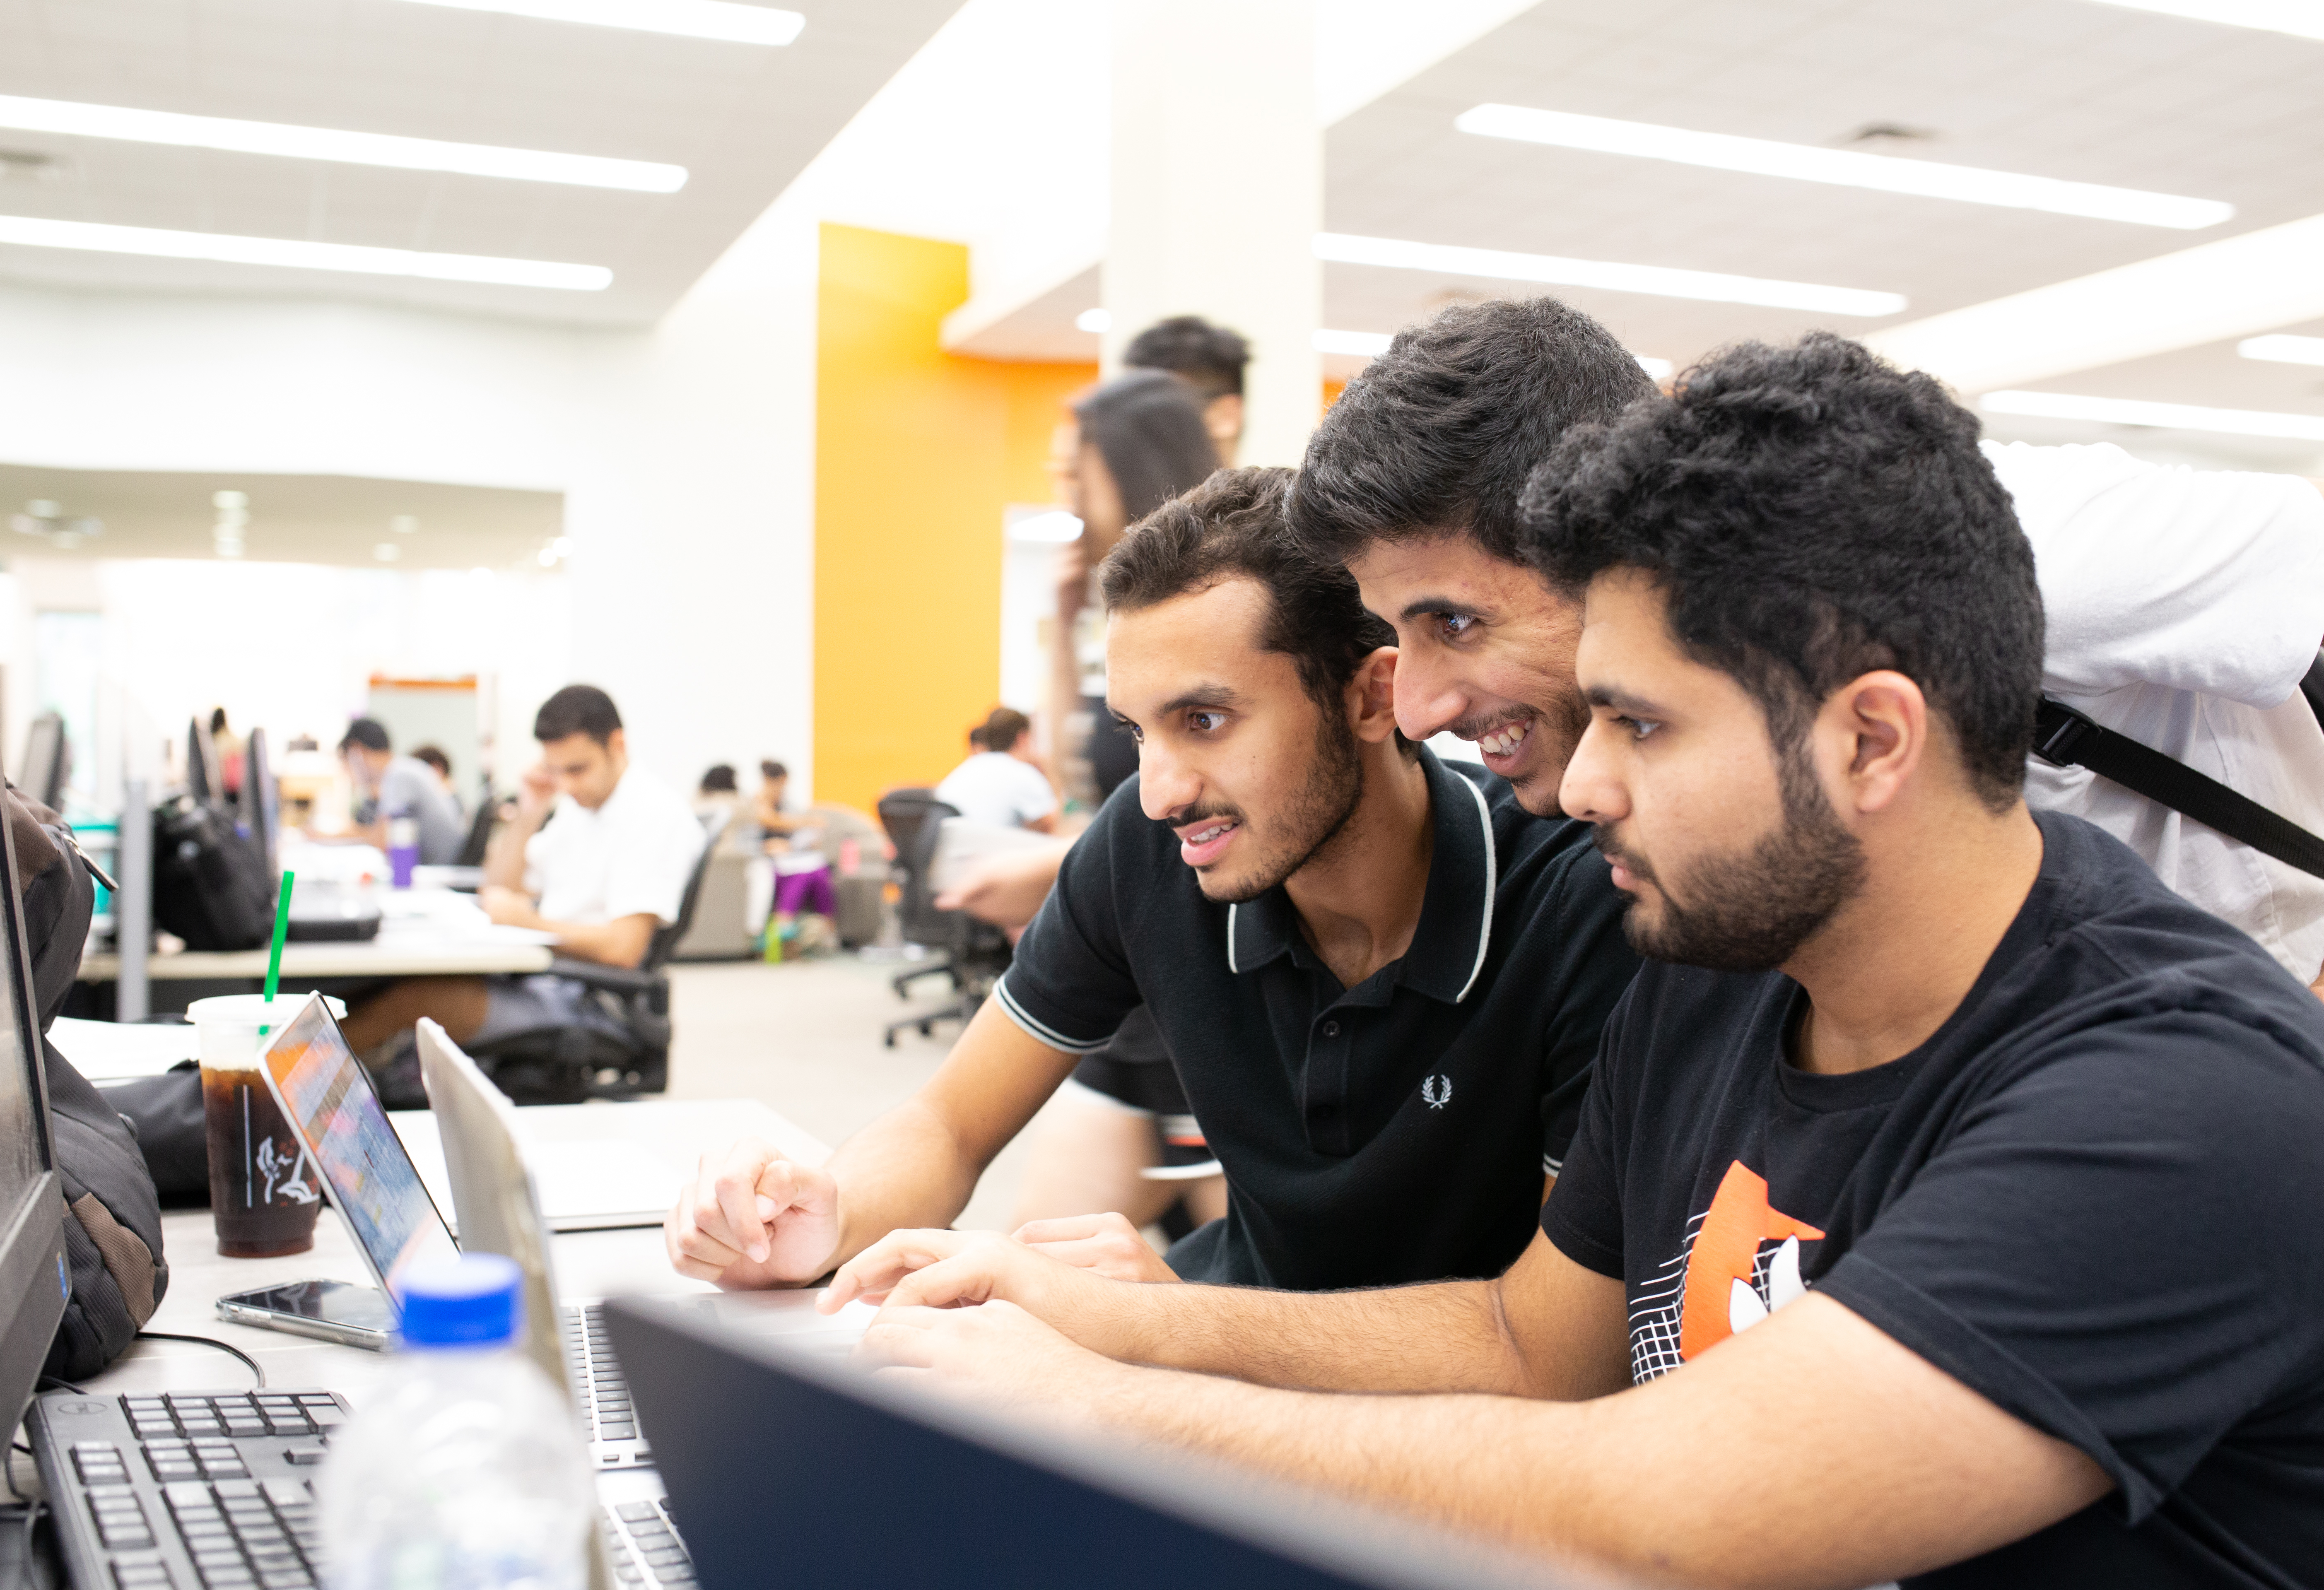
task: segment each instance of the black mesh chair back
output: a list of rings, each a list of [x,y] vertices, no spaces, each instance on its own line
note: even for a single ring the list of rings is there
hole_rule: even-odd
[[[656,930],[640,963],[640,971],[657,972],[667,963],[691,928],[705,880],[714,854],[732,818],[723,817],[706,825],[705,840],[684,887],[677,917]]]
[[[490,838],[498,822],[499,802],[488,791],[481,801],[463,845],[454,863],[463,867],[477,867],[484,863],[488,849]]]

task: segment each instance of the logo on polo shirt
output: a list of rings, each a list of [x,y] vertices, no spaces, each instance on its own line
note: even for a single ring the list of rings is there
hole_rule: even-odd
[[[1823,1231],[1771,1207],[1766,1181],[1738,1161],[1731,1162],[1706,1210],[1692,1219],[1684,1245],[1633,1299],[1631,1343],[1634,1382],[1642,1383],[1678,1367],[1806,1293],[1800,1265],[1802,1243],[1823,1239]]]
[[[1452,1086],[1449,1076],[1439,1074],[1425,1077],[1421,1090],[1423,1098],[1433,1108],[1443,1108],[1452,1098]]]

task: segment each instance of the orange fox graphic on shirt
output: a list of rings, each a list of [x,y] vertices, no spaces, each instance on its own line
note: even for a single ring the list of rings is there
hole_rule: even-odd
[[[1823,1231],[1771,1208],[1766,1181],[1738,1161],[1730,1163],[1696,1232],[1687,1261],[1679,1331],[1680,1357],[1690,1360],[1805,1292],[1800,1275],[1799,1244],[1823,1238]],[[1761,1275],[1762,1252],[1769,1242],[1780,1245],[1766,1260],[1765,1276]]]

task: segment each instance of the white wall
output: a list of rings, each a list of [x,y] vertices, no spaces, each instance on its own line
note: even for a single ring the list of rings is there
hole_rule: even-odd
[[[23,616],[32,607],[83,604],[59,579],[98,580],[107,606],[197,600],[212,619],[287,604],[326,630],[285,620],[275,647],[246,650],[246,634],[147,623],[106,643],[139,697],[181,721],[180,700],[268,701],[293,717],[320,713],[355,657],[401,657],[396,671],[500,672],[503,747],[528,745],[530,712],[547,689],[573,677],[604,685],[623,708],[635,756],[664,779],[687,788],[708,763],[781,756],[808,785],[815,236],[811,219],[779,205],[650,332],[591,332],[309,300],[65,293],[0,288],[0,457],[10,463],[83,468],[332,473],[562,491],[567,503],[568,622],[545,580],[540,592],[481,603],[465,577],[239,565],[121,565],[68,577],[48,558],[14,557],[16,601],[0,602],[0,657],[9,666],[9,735],[20,738],[32,670]],[[301,681],[303,645],[335,659]]]

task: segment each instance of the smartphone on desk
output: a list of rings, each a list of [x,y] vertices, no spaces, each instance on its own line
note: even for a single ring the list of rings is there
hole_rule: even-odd
[[[317,1280],[254,1289],[217,1298],[215,1310],[221,1319],[377,1351],[389,1350],[395,1343],[399,1317],[386,1294],[379,1289],[337,1281]]]

